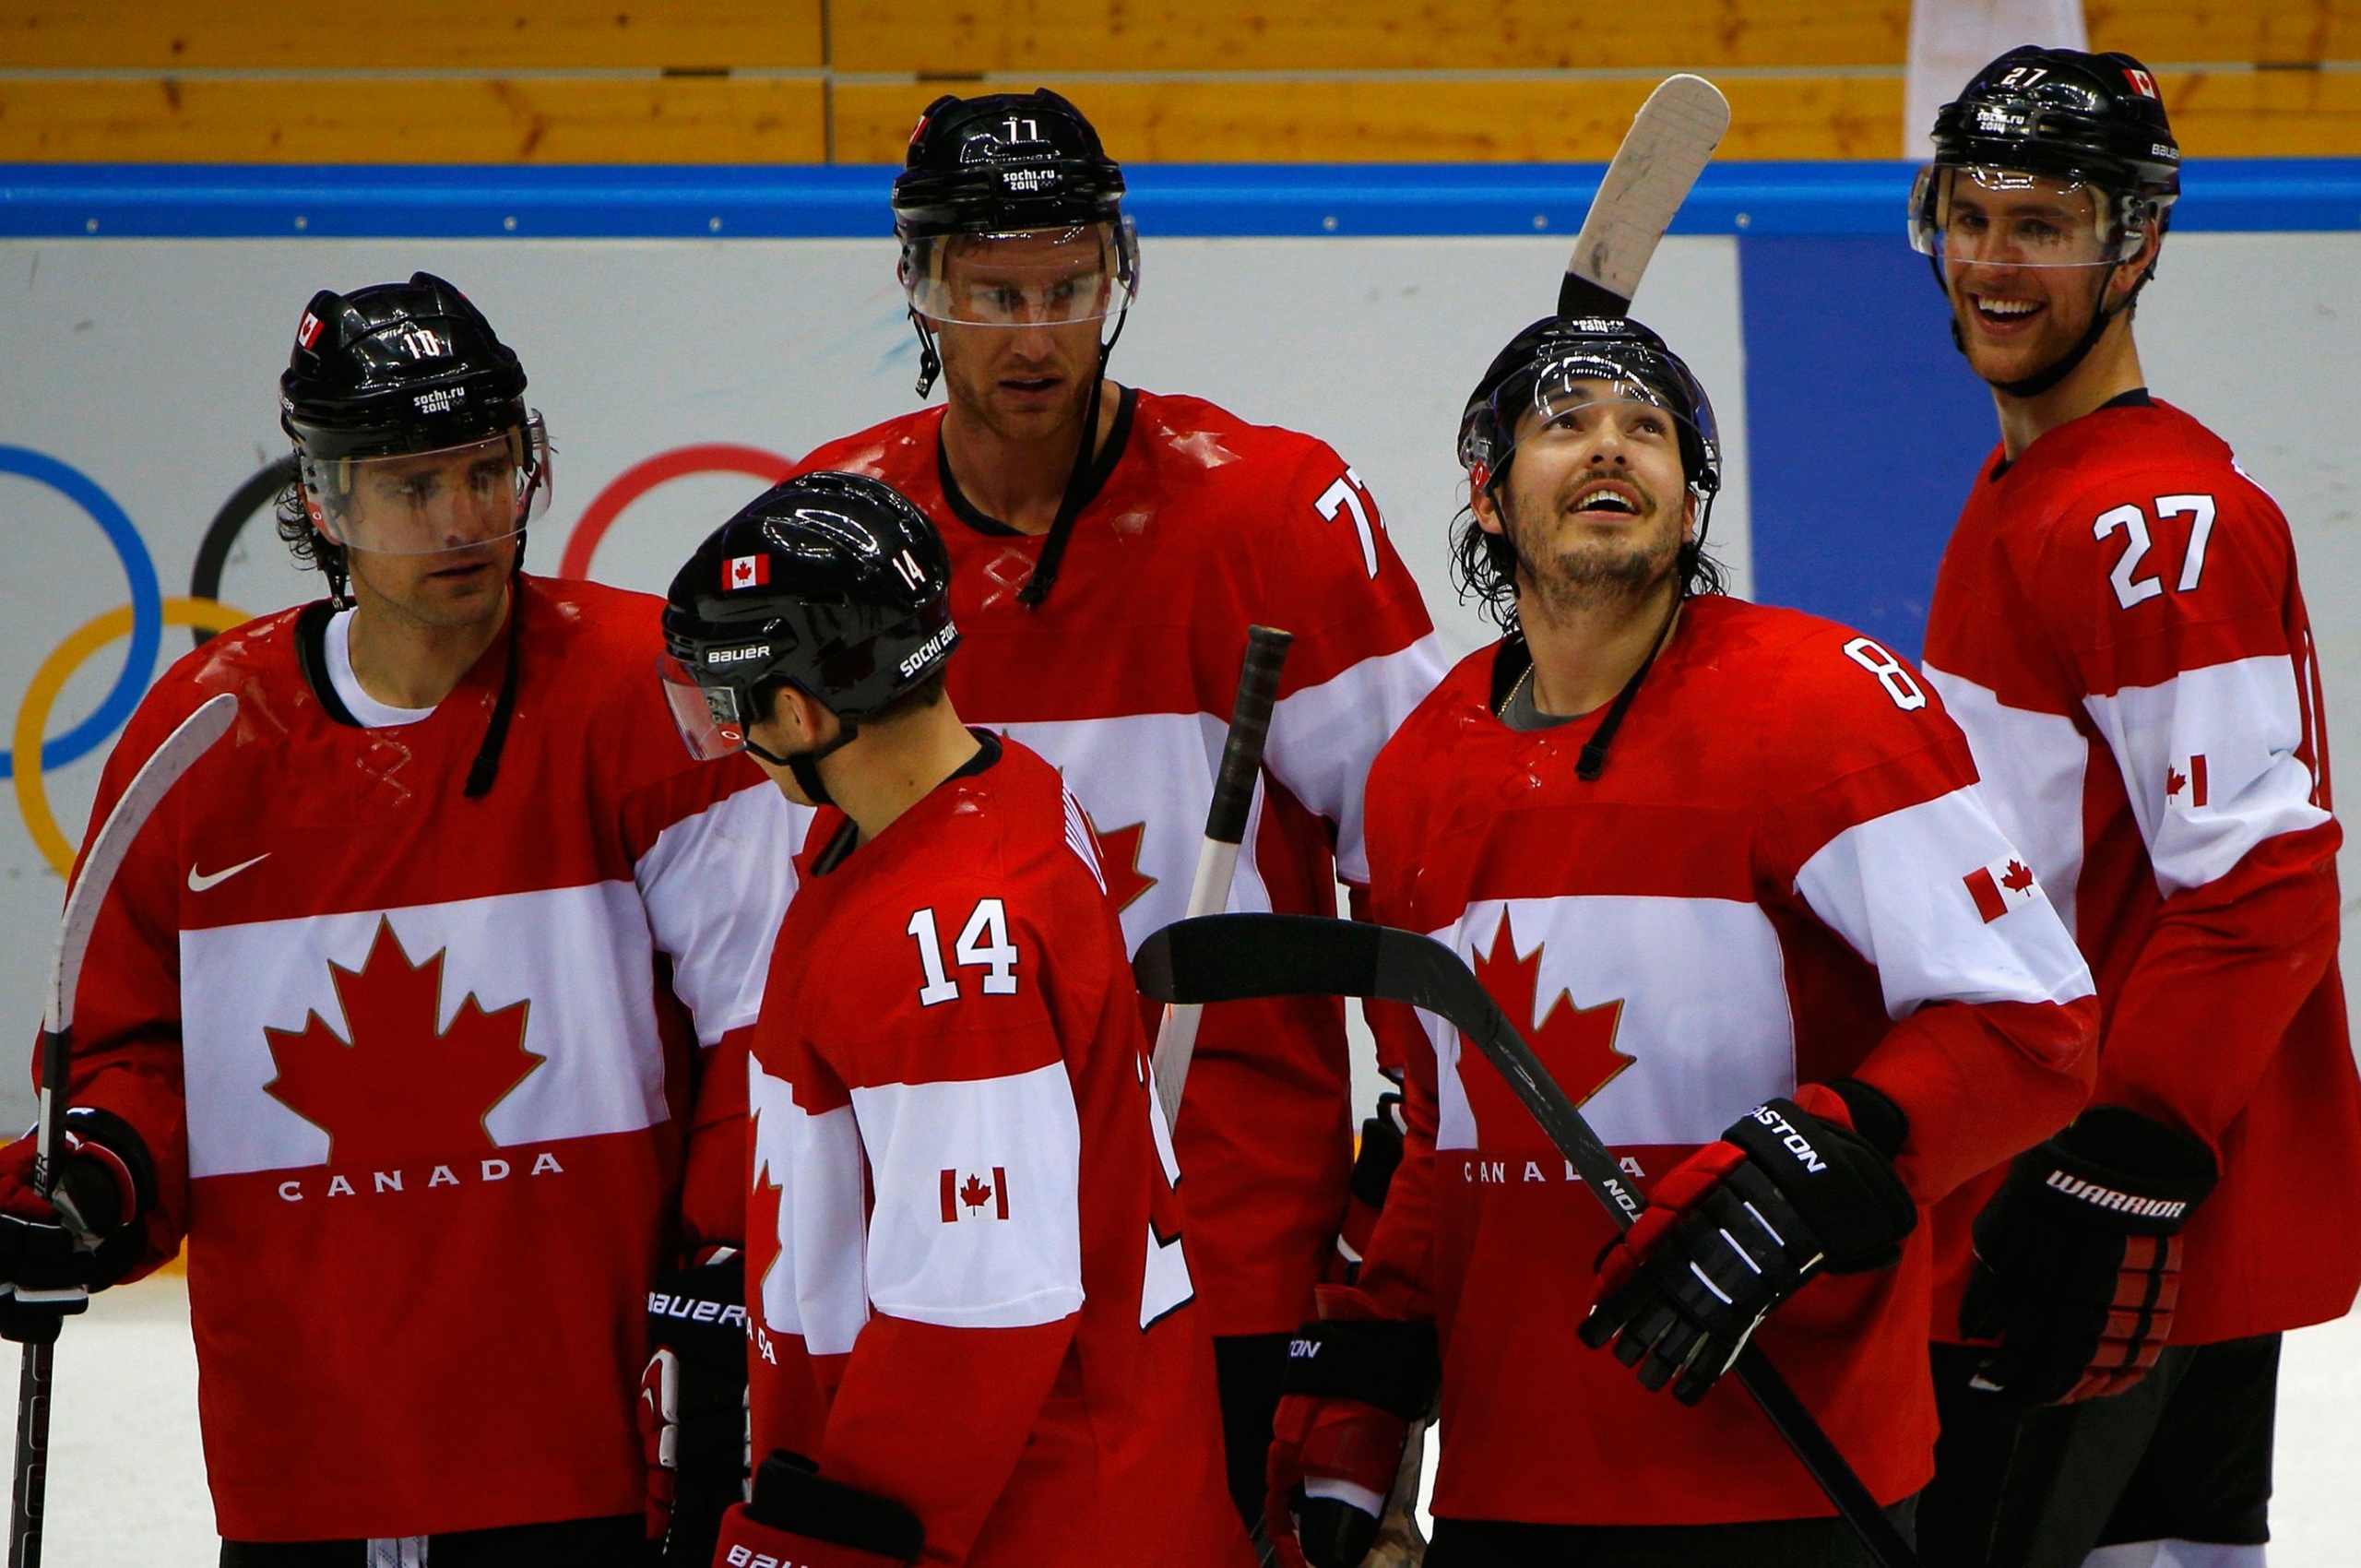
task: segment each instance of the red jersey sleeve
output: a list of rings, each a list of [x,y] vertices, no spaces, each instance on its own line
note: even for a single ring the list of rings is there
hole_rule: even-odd
[[[981,877],[931,880],[924,905],[868,912],[834,949],[839,975],[812,1031],[848,1099],[867,1176],[869,1211],[863,1268],[872,1316],[857,1336],[835,1394],[818,1458],[825,1474],[903,1501],[925,1522],[930,1562],[961,1561],[1015,1467],[1072,1338],[1082,1302],[1079,1111],[1044,990],[1055,957],[1021,888]]]
[[[2185,457],[2101,479],[2062,509],[2028,591],[2048,635],[2081,673],[2086,716],[2111,753],[2163,904],[2124,979],[2106,1025],[2095,1098],[2171,1121],[2213,1144],[2246,1102],[2301,1006],[2335,958],[2338,901],[2333,863],[2342,833],[2329,813],[2316,657],[2296,580],[2293,539],[2276,505],[2230,463]]]
[[[2068,1122],[2087,1093],[2096,1006],[2091,977],[2062,921],[1983,801],[1966,742],[1918,671],[1872,640],[1833,626],[1798,645],[1770,711],[1810,736],[1765,734],[1764,771],[1777,790],[1758,831],[1758,879],[1792,895],[1872,968],[1892,1028],[1855,1073],[1890,1095],[1910,1117],[1911,1130],[1896,1166],[1922,1205]]]
[[[1266,746],[1265,764],[1274,778],[1335,829],[1338,873],[1349,885],[1368,881],[1362,804],[1367,776],[1380,748],[1442,676],[1445,664],[1418,587],[1390,541],[1375,497],[1345,460],[1322,442],[1307,441],[1266,537],[1270,552],[1263,595],[1266,620],[1295,635]]]

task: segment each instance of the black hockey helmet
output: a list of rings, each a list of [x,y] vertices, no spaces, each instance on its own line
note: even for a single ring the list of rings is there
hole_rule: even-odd
[[[1070,101],[1046,89],[1028,93],[937,98],[922,114],[908,142],[904,171],[893,184],[896,234],[907,246],[916,239],[954,234],[995,234],[1120,222],[1125,184],[1120,165],[1106,154],[1096,129]]]
[[[2180,191],[2180,155],[2155,78],[2134,56],[2026,45],[2010,51],[1986,66],[1935,118],[1933,160],[1918,172],[1910,200],[1907,229],[1914,247],[1928,256],[1939,283],[1947,287],[1946,260],[2011,267],[2099,268],[2101,299],[2117,268],[2165,232]],[[2035,236],[2017,235],[1953,204],[1955,196],[1978,186],[1999,196],[2023,189],[2029,178],[2059,182],[2092,193],[2092,220],[2087,232],[2058,232],[2052,224]],[[2047,390],[2071,373],[2154,273],[2153,263],[2123,303],[2112,311],[2097,309],[2082,339],[2043,371],[1999,386],[2001,391],[2028,398]]]
[[[448,281],[421,271],[406,282],[374,285],[346,294],[323,290],[313,297],[297,325],[290,363],[280,379],[281,425],[295,445],[300,485],[336,558],[319,563],[340,577],[343,549],[426,554],[516,534],[547,505],[551,488],[550,453],[542,422],[525,404],[526,375],[516,352],[501,341],[481,312]],[[391,500],[374,509],[352,505],[373,466],[446,453],[461,459],[480,448],[476,462],[458,464],[435,497],[407,482],[398,508]],[[451,529],[458,467],[468,469],[481,493],[465,496],[471,515],[456,532]]]
[[[1476,489],[1489,490],[1504,478],[1513,455],[1518,426],[1529,411],[1548,418],[1607,399],[1642,401],[1662,409],[1675,419],[1687,483],[1702,501],[1718,493],[1721,481],[1719,433],[1709,398],[1688,366],[1653,330],[1632,318],[1552,317],[1528,325],[1496,356],[1465,405],[1457,453]]]
[[[674,718],[692,754],[704,760],[745,748],[782,766],[814,761],[823,752],[777,757],[748,742],[748,728],[766,717],[766,689],[790,683],[836,714],[844,729],[828,751],[853,739],[860,721],[938,675],[960,639],[950,615],[948,552],[926,515],[891,486],[867,475],[822,470],[790,479],[759,496],[708,537],[672,579],[662,621],[667,650],[660,670]],[[808,795],[825,801],[807,767],[796,767]]]

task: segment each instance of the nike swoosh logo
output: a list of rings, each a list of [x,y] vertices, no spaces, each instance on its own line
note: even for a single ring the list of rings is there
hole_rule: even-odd
[[[192,864],[187,878],[187,886],[192,893],[202,893],[214,887],[231,877],[268,858],[270,852],[267,851],[250,860],[212,873],[202,873]]]

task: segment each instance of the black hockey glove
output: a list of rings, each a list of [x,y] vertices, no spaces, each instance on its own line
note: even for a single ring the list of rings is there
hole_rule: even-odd
[[[2019,1407],[2068,1402],[2121,1393],[2146,1374],[2169,1336],[2177,1301],[2182,1244],[2177,1234],[2217,1182],[2214,1158],[2202,1142],[2128,1109],[2103,1105],[2086,1111],[2069,1128],[2012,1161],[2007,1181],[1973,1225],[1976,1265],[1962,1304],[1961,1328],[1969,1337],[2000,1339],[1971,1384]]]
[[[1867,1085],[1847,1078],[1830,1087],[1805,1085],[1793,1101],[1774,1099],[1661,1179],[1640,1219],[1601,1254],[1599,1297],[1579,1335],[1594,1349],[1613,1342],[1616,1355],[1652,1391],[1672,1381],[1676,1398],[1695,1405],[1734,1360],[1763,1317],[1817,1274],[1866,1272],[1892,1265],[1917,1221],[1917,1206],[1891,1164],[1907,1131],[1907,1118],[1889,1098]]]
[[[125,1120],[102,1109],[77,1106],[66,1114],[57,1177],[57,1204],[41,1195],[33,1182],[35,1138],[30,1134],[0,1149],[0,1282],[9,1293],[0,1299],[0,1336],[30,1344],[54,1341],[63,1316],[82,1311],[87,1302],[71,1292],[101,1289],[120,1280],[140,1262],[148,1239],[141,1221],[155,1203],[156,1179],[152,1159],[143,1140]],[[60,1206],[71,1208],[99,1242],[93,1250],[81,1247],[60,1216]],[[27,1291],[59,1295],[61,1301],[23,1300]]]
[[[923,1524],[914,1513],[896,1501],[820,1477],[809,1462],[782,1449],[767,1456],[756,1475],[751,1502],[732,1505],[725,1517],[713,1563],[730,1568],[895,1568],[915,1562],[924,1551]]]
[[[662,1563],[708,1568],[724,1511],[743,1498],[748,1462],[747,1321],[743,1305],[743,1256],[734,1252],[717,1261],[661,1276],[647,1292],[650,1360],[643,1373],[637,1416],[647,1466],[647,1533]]]
[[[1373,1545],[1403,1459],[1410,1423],[1430,1415],[1441,1374],[1433,1324],[1381,1317],[1369,1299],[1357,1289],[1323,1286],[1318,1294],[1324,1318],[1305,1326],[1291,1342],[1266,1467],[1265,1530],[1282,1568],[1357,1568]]]

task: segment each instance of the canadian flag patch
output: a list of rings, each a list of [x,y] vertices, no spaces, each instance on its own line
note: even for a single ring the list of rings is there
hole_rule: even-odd
[[[2152,100],[2157,100],[2160,96],[2153,76],[2144,69],[2123,67],[2123,73],[2130,86],[2141,96]]]
[[[297,335],[298,346],[309,350],[319,335],[323,325],[316,315],[307,311],[300,321]]]
[[[941,1222],[948,1224],[969,1218],[1008,1219],[1010,1213],[1004,1168],[993,1167],[987,1181],[983,1172],[963,1172],[946,1168],[940,1172]]]
[[[2040,890],[2032,870],[2021,858],[2008,857],[1975,870],[1963,879],[1984,922],[1988,923],[2002,917],[2013,909],[2033,901]]]
[[[2168,763],[2166,783],[2167,806],[2200,809],[2208,803],[2208,785],[2206,757],[2201,753]]]
[[[767,555],[757,554],[727,559],[723,577],[724,591],[733,590],[767,584],[769,580]]]

